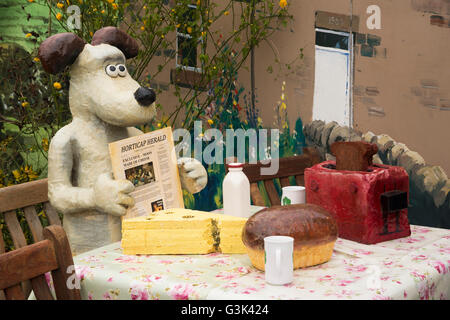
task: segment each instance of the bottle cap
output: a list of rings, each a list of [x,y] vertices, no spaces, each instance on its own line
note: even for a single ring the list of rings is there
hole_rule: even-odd
[[[244,164],[242,163],[231,163],[227,164],[228,168],[243,168]]]

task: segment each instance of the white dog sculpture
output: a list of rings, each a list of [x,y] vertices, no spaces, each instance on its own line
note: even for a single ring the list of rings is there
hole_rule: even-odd
[[[142,87],[128,74],[125,64],[126,59],[136,56],[138,52],[138,43],[125,33],[114,27],[106,27],[97,31],[93,36],[91,44],[85,44],[83,40],[72,33],[57,34],[46,39],[39,48],[39,57],[45,70],[53,74],[63,71],[66,66],[70,66],[70,78],[69,101],[73,121],[58,131],[51,141],[48,158],[48,176],[49,200],[56,209],[64,214],[63,226],[68,236],[73,254],[77,254],[117,241],[121,240],[121,216],[125,214],[126,208],[134,204],[134,199],[127,194],[134,190],[133,184],[127,180],[113,180],[108,143],[143,133],[132,126],[149,123],[156,116],[154,90]],[[207,172],[198,160],[187,158],[179,158],[178,163],[183,188],[192,193],[198,192],[204,188],[207,182]]]

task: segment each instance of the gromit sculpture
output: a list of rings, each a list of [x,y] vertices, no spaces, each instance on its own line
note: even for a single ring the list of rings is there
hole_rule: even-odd
[[[51,141],[48,158],[48,189],[50,202],[56,209],[64,214],[63,225],[69,239],[73,253],[77,254],[117,241],[121,240],[121,216],[125,214],[126,208],[134,204],[134,199],[128,194],[135,189],[129,180],[113,180],[108,143],[143,133],[134,127],[151,121],[156,115],[155,102],[156,96],[152,89],[140,86],[127,72],[126,59],[135,57],[138,53],[138,43],[124,32],[114,27],[105,27],[94,33],[91,44],[87,44],[74,33],[62,33],[51,36],[41,44],[38,55],[45,71],[55,75],[70,66],[69,106],[73,117],[72,122],[59,130]],[[182,187],[192,193],[200,192],[207,184],[207,173],[201,163],[195,159],[181,158],[178,161]]]

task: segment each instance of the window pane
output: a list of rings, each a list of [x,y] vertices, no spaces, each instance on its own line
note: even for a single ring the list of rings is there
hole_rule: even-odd
[[[179,20],[180,27],[178,30],[179,34],[180,33],[188,34],[187,29],[187,27],[191,24],[189,23],[195,22],[196,8],[188,7],[187,7],[183,13],[181,17],[181,20]]]
[[[191,67],[197,67],[197,40],[192,38],[186,38],[179,36],[178,37],[178,64]]]
[[[348,50],[348,36],[318,31],[316,31],[316,45],[325,47],[336,48],[346,50]]]

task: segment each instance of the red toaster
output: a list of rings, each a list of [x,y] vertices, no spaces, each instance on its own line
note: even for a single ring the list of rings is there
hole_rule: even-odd
[[[407,173],[402,167],[383,165],[370,165],[366,171],[348,171],[336,169],[336,161],[326,161],[306,169],[305,174],[306,202],[321,206],[330,212],[337,221],[339,237],[367,244],[374,244],[380,242],[408,236],[411,234],[408,218],[409,177]]]

